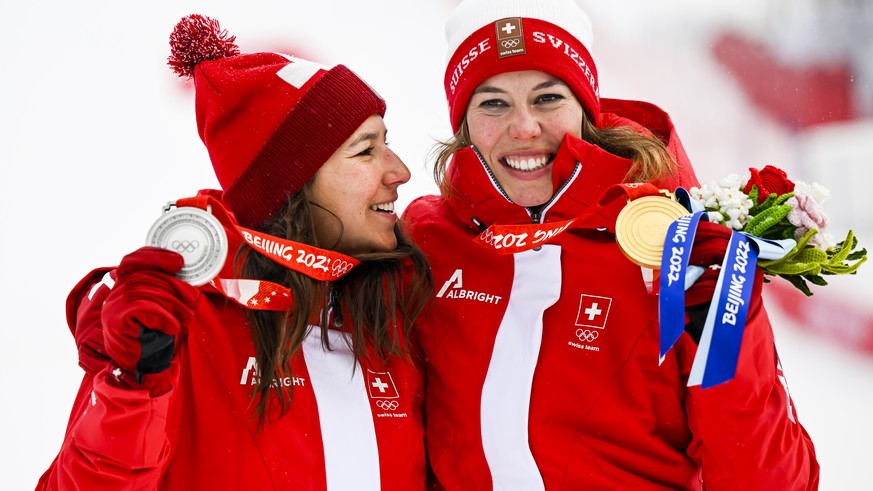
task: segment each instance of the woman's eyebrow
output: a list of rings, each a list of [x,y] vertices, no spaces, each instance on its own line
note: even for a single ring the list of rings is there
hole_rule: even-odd
[[[347,147],[352,147],[364,141],[371,141],[376,139],[377,137],[376,133],[369,132],[371,133],[362,133],[358,135],[354,140],[347,145]]]
[[[491,86],[480,86],[474,90],[473,95],[481,93],[506,93],[506,91],[497,87]]]
[[[531,89],[535,91],[549,88],[557,85],[564,86],[568,86],[560,80],[555,79],[553,80],[548,80],[536,85]],[[507,93],[506,91],[498,87],[490,86],[481,86],[474,90],[473,95],[481,93]]]
[[[548,80],[537,85],[532,90],[539,90],[551,87],[558,85],[566,86],[566,84],[560,80],[554,79],[552,80]]]

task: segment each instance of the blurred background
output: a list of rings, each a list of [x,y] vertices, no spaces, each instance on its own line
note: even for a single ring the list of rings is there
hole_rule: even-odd
[[[197,136],[191,85],[173,75],[166,65],[169,32],[182,16],[195,12],[214,17],[236,38],[243,52],[280,51],[328,64],[345,63],[373,85],[389,103],[386,117],[391,145],[413,171],[412,181],[400,189],[399,211],[414,197],[435,192],[428,156],[435,140],[450,136],[442,84],[445,59],[443,24],[457,0],[404,0],[232,1],[134,3],[91,0],[4,2],[0,8],[0,30],[5,37],[3,81],[0,93],[0,370],[0,490],[32,489],[59,449],[81,373],[63,312],[66,293],[93,267],[116,264],[124,254],[140,246],[164,203],[217,185],[205,149]],[[702,183],[769,164],[784,168],[792,179],[823,184],[831,190],[829,231],[840,241],[851,227],[869,249],[873,233],[867,198],[873,173],[873,0],[743,0],[717,3],[680,0],[603,2],[578,0],[594,21],[594,53],[604,97],[648,100],[669,111]],[[873,484],[873,420],[873,265],[864,265],[858,275],[834,278],[807,300],[780,278],[765,287],[765,300],[772,317],[779,350],[801,421],[811,434],[822,466],[822,490],[869,490]]]

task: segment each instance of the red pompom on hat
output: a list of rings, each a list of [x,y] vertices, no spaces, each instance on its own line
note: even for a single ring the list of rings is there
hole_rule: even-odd
[[[453,131],[458,130],[474,90],[484,81],[497,74],[516,71],[535,70],[547,73],[564,81],[572,90],[595,125],[600,121],[600,102],[597,70],[590,52],[593,39],[591,21],[573,0],[463,0],[449,17],[446,26],[448,54],[444,83]]]
[[[170,37],[171,53],[168,63],[179,76],[193,77],[195,89],[195,109],[199,134],[207,149],[223,193],[222,200],[243,227],[258,228],[287,202],[288,198],[303,187],[326,161],[366,119],[375,114],[385,116],[385,102],[371,87],[343,65],[329,67],[278,53],[240,54],[233,36],[229,36],[214,19],[198,15],[188,15],[176,25]]]
[[[217,20],[194,14],[182,19],[176,26],[170,37],[171,55],[168,61],[174,72],[181,77],[192,77],[197,64],[205,60],[213,60],[237,55],[241,53],[235,42],[235,36],[229,36],[226,30],[221,29]]]

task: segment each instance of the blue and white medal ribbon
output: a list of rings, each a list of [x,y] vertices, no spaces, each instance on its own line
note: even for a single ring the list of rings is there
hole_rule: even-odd
[[[662,363],[667,353],[679,339],[684,330],[685,321],[684,317],[686,278],[691,251],[698,224],[704,212],[700,211],[680,217],[668,226],[662,258],[660,278],[659,311],[660,341],[659,364]]]
[[[714,303],[710,306],[688,381],[688,387],[700,385],[704,389],[731,380],[735,374],[753,286],[758,254],[757,245],[743,233],[733,232],[728,247],[719,277],[715,289]]]

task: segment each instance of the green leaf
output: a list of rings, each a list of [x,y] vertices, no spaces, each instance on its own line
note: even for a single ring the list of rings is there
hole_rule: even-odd
[[[769,238],[777,239],[793,239],[796,228],[794,225],[788,225],[780,223],[771,228],[768,232]]]
[[[824,286],[828,285],[827,281],[822,277],[817,275],[807,275],[809,276],[804,276],[805,279],[811,283],[812,283],[818,286]]]
[[[759,189],[758,189],[757,185],[753,185],[750,191],[747,196],[748,196],[751,201],[757,205],[759,193]]]
[[[754,205],[749,211],[749,215],[756,216],[759,214],[772,207],[778,197],[774,194],[770,194],[762,203]],[[753,185],[752,189],[756,192],[756,199],[752,202],[757,203],[757,197],[759,194],[758,190],[757,185]]]
[[[853,264],[839,263],[841,264],[823,264],[821,268],[836,274],[854,274],[862,264],[866,262],[867,258],[868,257],[864,257]]]
[[[821,267],[821,263],[814,263],[800,262],[792,260],[786,261],[783,260],[767,266],[766,270],[773,274],[782,275],[794,275],[815,274],[819,274]]]
[[[857,260],[861,259],[866,258],[867,254],[867,253],[866,249],[861,249],[861,250],[853,252],[845,259],[850,260]]]
[[[793,192],[789,192],[784,194],[778,196],[778,197],[775,201],[774,205],[780,205],[784,204],[787,200],[794,196],[796,194]]]
[[[802,250],[795,256],[796,260],[800,262],[819,263],[823,263],[828,262],[828,254],[823,250],[819,249],[815,247],[807,247]]]
[[[813,292],[809,288],[803,278],[799,276],[787,276],[779,275],[790,282],[794,286],[808,297],[812,296]]]
[[[769,208],[754,216],[744,228],[745,232],[751,235],[761,237],[765,237],[764,233],[770,228],[776,225],[786,217],[791,210],[791,205],[780,205]]]
[[[854,235],[852,230],[849,230],[846,239],[842,242],[838,244],[830,258],[830,262],[841,262],[845,260],[848,256],[851,251],[851,249],[855,247],[857,241],[854,240]],[[850,244],[851,246],[847,248],[846,244]]]

